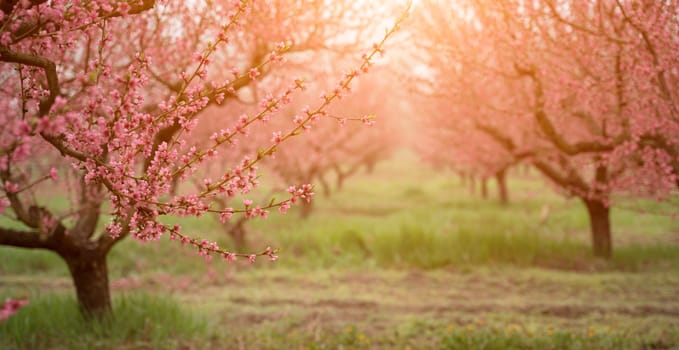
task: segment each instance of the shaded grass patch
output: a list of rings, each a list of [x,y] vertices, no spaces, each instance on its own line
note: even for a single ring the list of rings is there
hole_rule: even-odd
[[[74,297],[56,294],[40,296],[31,299],[30,304],[4,322],[0,323],[0,349],[73,349],[114,348],[132,344],[136,346],[151,348],[174,348],[198,338],[207,333],[207,323],[197,316],[187,311],[171,298],[155,296],[148,294],[133,294],[121,295],[113,300],[114,315],[98,320],[87,320],[80,313]]]
[[[473,324],[463,325],[434,326],[425,321],[404,324],[375,333],[350,324],[343,329],[335,329],[318,326],[310,331],[294,328],[291,332],[264,328],[254,332],[250,331],[241,334],[234,343],[247,344],[248,349],[393,349],[422,349],[455,350],[477,349],[484,350],[532,350],[619,349],[673,349],[677,344],[677,328],[667,332],[650,336],[642,336],[625,332],[605,330],[601,327],[592,327],[582,330],[556,330],[549,326],[527,328],[515,324],[504,326],[478,326]]]
[[[579,271],[599,271],[606,270],[641,271],[656,268],[679,269],[679,246],[655,243],[630,243],[616,247],[612,260],[606,261],[593,256],[588,240],[544,230],[532,223],[514,220],[507,214],[490,215],[484,218],[479,214],[468,213],[463,215],[437,212],[428,214],[394,215],[384,218],[378,222],[365,217],[352,217],[327,225],[327,218],[313,218],[298,228],[283,228],[272,240],[272,246],[284,247],[283,254],[277,266],[322,268],[331,267],[376,266],[387,268],[411,268],[432,269],[446,267],[469,267],[477,265],[499,265],[506,264],[522,267],[541,267],[555,269]],[[483,230],[479,226],[479,222],[483,222]]]

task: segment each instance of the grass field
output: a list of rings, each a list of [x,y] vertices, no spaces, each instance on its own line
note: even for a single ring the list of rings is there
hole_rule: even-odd
[[[241,262],[229,265],[221,261],[206,262],[189,249],[167,240],[143,245],[129,240],[117,246],[108,259],[115,299],[115,318],[92,324],[80,319],[65,265],[53,254],[0,247],[0,297],[30,295],[32,303],[0,326],[0,349],[72,348],[305,349],[665,349],[679,348],[679,224],[667,214],[679,208],[679,199],[669,203],[620,199],[612,212],[614,255],[609,262],[591,256],[586,212],[578,200],[559,197],[534,173],[514,172],[509,179],[511,202],[508,208],[473,195],[454,175],[420,165],[413,156],[402,152],[393,159],[379,164],[372,174],[361,173],[328,198],[318,195],[312,217],[300,222],[295,212],[249,223],[249,237],[253,251],[269,246],[281,248],[279,262],[259,261],[253,265]],[[230,240],[212,218],[182,219],[186,231],[217,240],[226,247]]]

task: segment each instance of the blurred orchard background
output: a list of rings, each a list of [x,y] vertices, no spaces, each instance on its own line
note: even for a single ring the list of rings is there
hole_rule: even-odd
[[[0,0],[0,180],[0,349],[670,349],[679,347],[679,116],[679,3],[674,1],[612,0],[499,0],[339,1],[288,0],[224,1],[82,1]]]

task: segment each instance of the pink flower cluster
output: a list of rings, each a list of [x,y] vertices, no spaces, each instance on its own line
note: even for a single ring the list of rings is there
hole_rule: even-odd
[[[0,322],[6,320],[17,312],[21,308],[29,304],[29,298],[17,299],[7,298],[4,303],[0,305]]]

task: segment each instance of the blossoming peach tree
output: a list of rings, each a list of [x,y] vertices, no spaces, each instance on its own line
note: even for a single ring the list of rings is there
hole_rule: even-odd
[[[431,116],[434,120],[428,125],[446,129],[447,133],[439,133],[438,145],[449,145],[463,151],[490,154],[470,158],[480,164],[495,156],[492,163],[501,165],[523,163],[533,165],[560,193],[580,199],[589,213],[593,253],[608,259],[612,253],[610,207],[620,195],[668,200],[679,187],[679,55],[678,2],[609,0],[588,1],[546,0],[527,2],[516,0],[477,0],[461,1],[451,8],[446,1],[427,1],[417,23],[442,53],[429,60],[436,91],[446,91],[446,101],[451,107]],[[463,134],[470,142],[454,144]]]
[[[239,92],[285,62],[285,55],[301,41],[292,26],[319,25],[313,14],[328,14],[319,4],[291,0],[284,9],[270,10],[274,2],[245,0],[177,2],[136,1],[2,0],[0,4],[0,124],[0,173],[1,185],[0,208],[5,218],[0,227],[0,245],[54,251],[68,264],[81,308],[86,315],[102,315],[111,309],[106,257],[111,248],[128,236],[145,243],[166,237],[197,250],[204,257],[218,256],[229,262],[241,257],[254,262],[259,255],[275,260],[276,252],[269,247],[257,253],[232,252],[175,225],[163,224],[162,217],[215,215],[226,221],[233,216],[266,217],[273,208],[283,212],[292,205],[313,199],[311,184],[291,184],[285,199],[257,204],[250,200],[218,207],[213,203],[252,191],[258,184],[257,164],[270,157],[289,140],[328,117],[327,108],[350,88],[353,80],[368,71],[390,37],[405,18],[405,12],[354,66],[337,79],[336,89],[324,94],[314,106],[299,113],[302,118],[251,149],[257,149],[214,177],[204,179],[201,189],[173,196],[171,183],[187,181],[219,153],[234,152],[248,143],[247,134],[265,124],[305,86],[305,79],[289,77],[289,85],[260,99],[258,111],[233,116],[229,124],[216,130],[208,143],[194,141],[193,130],[207,107],[239,96]],[[51,206],[49,202],[60,196],[72,204],[68,209]],[[99,224],[104,213],[111,216],[101,230]],[[303,25],[293,24],[295,16],[304,20]],[[255,41],[250,49],[244,43]],[[274,45],[270,39],[282,39]]]

